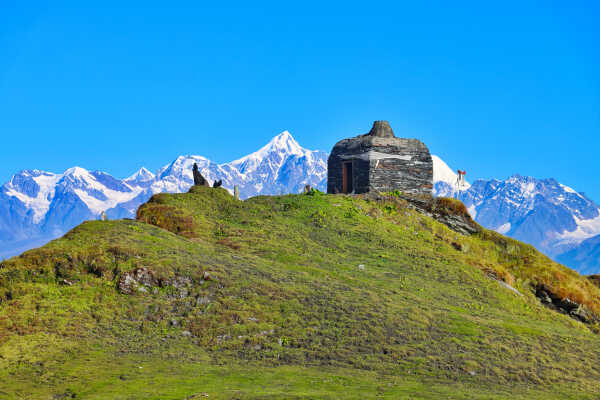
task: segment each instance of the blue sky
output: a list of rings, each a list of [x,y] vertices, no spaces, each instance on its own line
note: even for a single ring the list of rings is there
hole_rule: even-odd
[[[419,138],[453,167],[468,170],[467,178],[504,178],[512,174],[553,177],[600,202],[600,7],[598,2],[499,2],[495,5],[482,5],[478,2],[255,2],[227,3],[222,6],[198,6],[201,2],[107,2],[91,9],[78,2],[28,2],[28,8],[4,5],[0,17],[0,131],[2,136],[0,181],[5,182],[17,170],[35,168],[58,172],[75,165],[102,170],[119,177],[127,176],[143,165],[154,171],[181,154],[199,154],[223,163],[256,150],[281,130],[289,130],[303,147],[328,151],[338,139],[366,132],[374,119],[388,119],[398,136]]]

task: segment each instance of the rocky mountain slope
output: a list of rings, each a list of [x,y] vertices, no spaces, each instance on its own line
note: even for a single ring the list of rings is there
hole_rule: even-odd
[[[137,220],[87,221],[57,240],[0,264],[0,392],[5,399],[83,398],[88,399],[277,399],[281,398],[422,399],[578,399],[599,397],[600,337],[594,322],[581,323],[576,316],[600,312],[600,290],[585,278],[547,258],[529,246],[483,228],[464,236],[414,209],[405,199],[393,196],[384,197],[324,195],[314,191],[306,195],[261,196],[238,202],[225,190],[194,186],[187,194],[157,194],[137,212]],[[437,218],[466,214],[462,203],[449,199],[436,199],[427,206]],[[557,306],[562,304],[582,308],[577,314]]]

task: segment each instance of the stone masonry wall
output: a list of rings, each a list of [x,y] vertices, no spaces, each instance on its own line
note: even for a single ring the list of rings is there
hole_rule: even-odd
[[[353,162],[353,187],[355,193],[364,193],[369,191],[369,178],[370,164],[368,160],[363,160],[356,158],[341,157],[332,154],[328,160],[328,193],[342,193],[343,183],[343,163],[349,161]]]
[[[420,194],[418,193],[431,194],[433,186],[433,163],[427,147],[421,142],[415,139],[402,139],[398,138],[384,139],[377,138],[374,142],[371,152],[369,175],[369,183],[370,189],[385,192],[397,190],[407,193]]]

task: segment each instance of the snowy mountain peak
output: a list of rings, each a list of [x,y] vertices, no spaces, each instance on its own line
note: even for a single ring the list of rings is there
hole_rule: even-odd
[[[175,164],[187,161],[187,160],[192,159],[196,161],[197,162],[203,162],[210,161],[205,157],[197,155],[180,155],[182,156],[178,156],[174,162],[174,164]]]
[[[209,165],[211,164],[211,161],[202,156],[194,155],[178,156],[173,162],[165,166],[158,171],[156,179],[163,179],[169,176],[175,176],[179,178],[185,177],[190,180],[192,179],[192,167],[196,163],[201,171]]]
[[[269,149],[272,151],[277,150],[283,150],[289,154],[300,154],[304,151],[302,148],[287,130],[285,130],[276,136],[264,147],[260,150]]]
[[[77,166],[69,168],[65,171],[63,175],[68,176],[83,177],[87,177],[88,174],[89,176],[89,171],[81,167]]]
[[[44,171],[36,169],[28,169],[26,170],[22,170],[20,171],[12,177],[10,182],[12,182],[15,178],[18,179],[18,177],[37,177],[41,175],[54,175],[54,174]]]
[[[150,171],[144,167],[143,167],[129,177],[124,180],[127,182],[138,183],[152,181],[155,177],[155,175]]]
[[[300,146],[287,130],[282,132],[269,141],[267,144],[257,151],[237,160],[234,161],[228,164],[239,170],[240,173],[244,174],[252,172],[257,169],[262,162],[269,158],[273,160],[278,159],[279,163],[285,159],[288,155],[303,155],[309,151]]]

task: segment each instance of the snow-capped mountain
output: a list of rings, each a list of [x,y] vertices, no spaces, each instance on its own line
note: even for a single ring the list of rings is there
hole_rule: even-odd
[[[474,218],[482,225],[517,239],[532,244],[545,253],[553,257],[574,247],[584,240],[600,233],[600,208],[590,199],[553,179],[539,179],[514,175],[504,181],[494,180],[486,181],[477,179],[468,190],[460,191],[458,196],[465,204]]]
[[[143,167],[132,175],[124,180],[124,182],[132,186],[143,187],[147,187],[151,185],[154,181],[157,176],[144,167]]]
[[[582,193],[578,193],[571,188],[552,179],[539,179],[514,175],[505,180],[477,180],[471,184],[466,184],[460,188],[456,187],[456,176],[443,161],[434,157],[434,193],[438,196],[456,197],[462,200],[475,220],[483,226],[519,240],[532,244],[540,250],[550,256],[566,262],[567,258],[557,256],[579,247],[578,257],[569,257],[567,265],[575,269],[590,268],[600,271],[600,257],[587,256],[585,266],[578,261],[591,252],[591,244],[582,245],[585,240],[600,235],[600,207]]]
[[[85,220],[97,217],[101,212],[115,207],[119,204],[128,202],[136,197],[143,189],[134,187],[103,172],[91,172],[79,167],[72,167],[60,175],[36,170],[25,170],[13,176],[11,180],[0,188],[0,256],[6,256],[26,248],[29,242],[37,244],[59,236],[69,229]]]
[[[150,186],[152,193],[165,192],[186,192],[193,183],[192,166],[196,162],[202,174],[210,183],[216,180],[223,180],[223,187],[232,190],[235,185],[239,185],[241,197],[246,198],[263,194],[297,193],[307,184],[322,190],[326,188],[327,168],[327,160],[328,154],[322,151],[313,151],[302,148],[295,140],[288,131],[284,131],[275,137],[266,145],[257,151],[237,160],[223,164],[217,164],[204,157],[198,156],[180,156],[170,164],[159,170],[156,178]]]
[[[223,165],[224,169],[233,175],[237,174],[237,183],[240,187],[240,193],[244,192],[248,197],[260,194],[297,193],[307,184],[322,190],[326,190],[327,168],[327,153],[322,151],[312,151],[304,149],[294,140],[288,131],[284,131],[265,146],[256,152],[227,164]]]
[[[138,207],[157,192],[185,192],[193,184],[192,167],[196,162],[202,174],[211,182],[222,178],[224,187],[232,191],[235,184],[239,186],[241,198],[264,194],[296,193],[307,184],[322,190],[326,189],[327,153],[304,149],[296,142],[289,132],[285,131],[275,137],[266,145],[256,152],[233,162],[219,165],[202,156],[191,155],[179,157],[154,174],[144,167],[126,179],[121,180],[99,171],[92,172],[80,167],[73,167],[61,174],[32,170],[21,171],[0,188],[0,258],[11,256],[60,236],[83,221],[98,218],[103,211],[111,218],[134,217]]]
[[[504,181],[476,181],[470,190],[461,193],[460,197],[468,208],[473,211],[477,220],[484,226],[489,227],[514,238],[531,243],[550,256],[555,256],[568,250],[588,238],[600,233],[600,209],[595,203],[583,195],[553,179],[538,179],[515,175]]]

